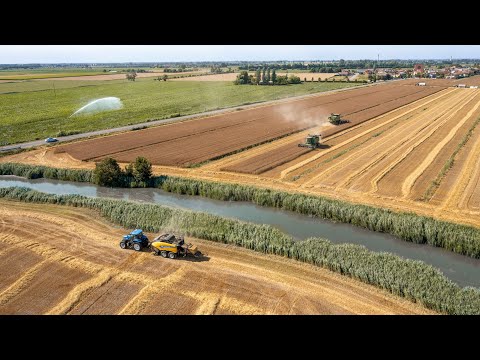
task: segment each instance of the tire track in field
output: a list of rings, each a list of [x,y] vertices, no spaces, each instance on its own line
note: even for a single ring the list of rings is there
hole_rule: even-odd
[[[352,142],[363,136],[376,130],[381,127],[394,121],[404,116],[409,113],[418,109],[430,103],[446,96],[456,90],[450,90],[450,91],[443,93],[438,96],[437,93],[433,94],[434,98],[424,102],[425,98],[418,100],[420,104],[412,109],[410,109],[401,114],[394,117],[378,125],[352,137],[329,149],[313,156],[298,163],[282,171],[280,175],[280,179],[284,179],[289,173],[302,167],[333,151]],[[376,121],[378,118],[374,118],[368,121],[369,124],[372,121]],[[339,133],[338,136],[343,135],[342,133]],[[388,116],[388,113],[384,115],[384,116]],[[393,110],[396,111],[397,109]]]
[[[354,177],[366,171],[390,154],[401,145],[410,140],[407,135],[402,137],[398,135],[408,132],[408,135],[412,133],[412,130],[417,130],[417,133],[433,124],[437,118],[431,118],[430,112],[426,113],[423,113],[418,116],[413,116],[407,120],[398,127],[391,131],[385,136],[364,147],[361,147],[349,154],[341,160],[336,162],[322,172],[318,173],[312,178],[304,183],[303,185],[307,186],[332,173],[342,169],[345,165],[349,167],[351,163],[352,159],[359,159],[358,151],[361,153],[360,157],[365,156],[371,150],[377,152],[379,148],[383,149],[374,159],[367,163],[363,164],[361,168],[343,182],[348,183]],[[437,112],[444,109],[450,109],[453,105],[449,104],[462,96],[457,94],[457,96],[454,95],[446,105],[442,104],[441,108],[434,108],[430,110]],[[430,118],[428,122],[423,123],[421,129],[415,129],[420,121],[425,118]],[[383,144],[388,144],[387,148],[382,147]],[[342,187],[342,183],[334,187]],[[395,142],[398,137],[400,139]]]
[[[442,115],[443,119],[431,130],[427,134],[416,141],[409,147],[398,157],[386,167],[376,176],[371,180],[371,189],[368,193],[374,193],[378,191],[378,183],[391,171],[397,166],[411,153],[420,145],[430,137],[440,128],[448,122],[457,112],[461,110],[461,106],[457,106],[452,109],[454,109],[452,113],[446,112],[450,115],[444,114]],[[469,97],[467,102],[471,100],[473,97]],[[462,101],[463,106],[466,102]]]
[[[456,125],[441,142],[437,144],[433,150],[428,154],[424,160],[405,180],[402,185],[402,193],[404,198],[409,195],[414,184],[417,179],[426,169],[433,161],[446,144],[453,138],[458,131],[463,125],[472,115],[480,106],[480,102],[478,100],[476,104],[461,120],[460,119]],[[473,99],[478,95],[478,91],[476,91]]]

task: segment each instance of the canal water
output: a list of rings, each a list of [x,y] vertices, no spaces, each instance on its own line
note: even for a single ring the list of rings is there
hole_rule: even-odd
[[[390,235],[371,231],[348,224],[337,223],[308,216],[289,211],[266,207],[262,207],[249,202],[238,202],[214,200],[198,196],[172,194],[159,189],[149,188],[139,188],[133,189],[100,187],[89,183],[81,183],[42,179],[31,180],[13,176],[0,176],[0,187],[18,186],[31,188],[42,192],[54,194],[78,194],[93,197],[111,198],[148,203],[153,203],[203,212],[260,224],[269,224],[279,229],[300,241],[310,237],[320,237],[328,239],[334,243],[352,243],[362,245],[373,251],[381,251],[390,252],[408,259],[420,260],[440,269],[448,278],[462,286],[469,286],[480,287],[480,260],[457,254],[447,250],[426,245],[409,243]]]

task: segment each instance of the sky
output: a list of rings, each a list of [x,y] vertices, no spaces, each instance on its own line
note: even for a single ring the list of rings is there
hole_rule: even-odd
[[[240,61],[303,60],[376,59],[378,54],[381,60],[390,59],[415,59],[480,58],[480,45],[475,45],[0,45],[0,64],[55,63],[89,63],[128,62],[162,62],[177,61],[181,62],[196,61]]]

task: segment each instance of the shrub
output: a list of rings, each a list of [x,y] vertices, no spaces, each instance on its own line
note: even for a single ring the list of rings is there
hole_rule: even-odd
[[[121,169],[116,160],[112,158],[108,157],[96,164],[96,168],[93,172],[93,182],[98,185],[105,186],[116,186],[121,185],[124,174]]]
[[[289,77],[288,78],[288,82],[291,84],[299,84],[301,83],[301,79],[297,76],[293,75]]]
[[[146,158],[142,157],[137,157],[133,165],[132,175],[133,175],[137,184],[142,184],[142,187],[146,187],[150,180],[152,173],[152,166],[151,164]]]

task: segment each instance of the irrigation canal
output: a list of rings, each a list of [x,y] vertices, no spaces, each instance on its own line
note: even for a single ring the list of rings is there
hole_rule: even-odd
[[[469,286],[480,287],[480,260],[457,254],[441,248],[407,242],[390,235],[371,231],[348,224],[337,223],[308,216],[289,211],[259,206],[249,202],[238,202],[214,200],[198,196],[172,194],[159,189],[149,188],[144,189],[106,188],[91,184],[43,179],[31,180],[13,176],[0,176],[0,187],[18,186],[31,188],[42,192],[54,194],[78,194],[92,197],[111,198],[148,203],[152,203],[204,212],[260,224],[269,224],[289,234],[300,241],[310,237],[322,237],[328,239],[334,243],[352,243],[362,245],[373,251],[381,251],[390,252],[403,257],[422,261],[440,269],[448,278],[462,286]]]

